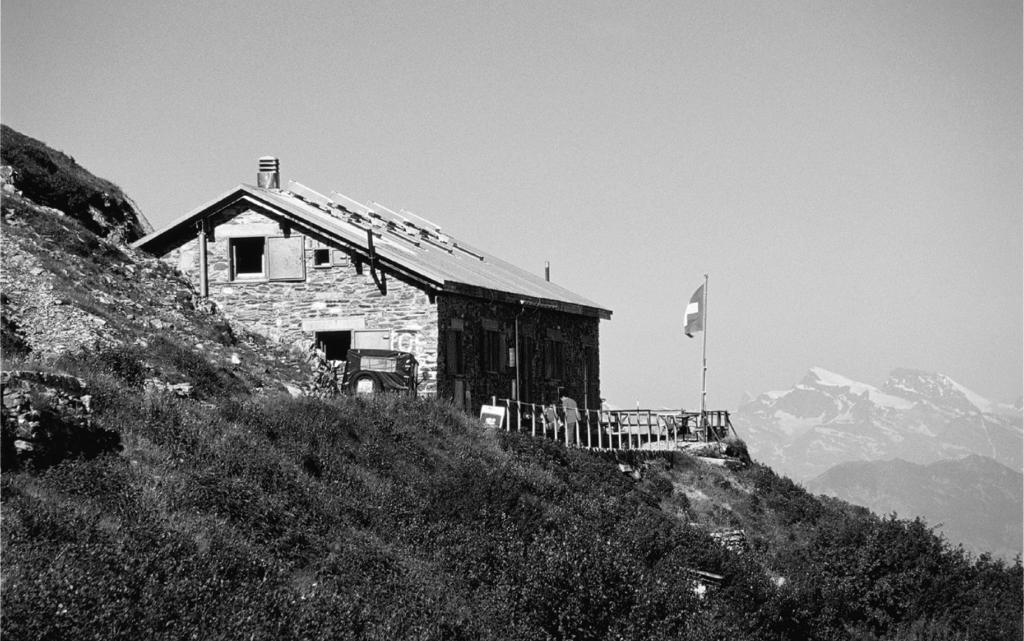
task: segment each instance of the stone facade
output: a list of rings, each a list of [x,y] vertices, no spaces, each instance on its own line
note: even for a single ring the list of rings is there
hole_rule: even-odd
[[[387,279],[387,294],[383,295],[366,269],[358,270],[348,254],[292,231],[289,236],[303,239],[303,279],[274,281],[264,278],[234,278],[230,245],[233,239],[259,237],[284,237],[284,232],[275,220],[253,211],[246,211],[214,228],[207,246],[209,295],[227,317],[256,332],[299,349],[308,349],[318,332],[352,332],[354,341],[364,341],[360,346],[412,352],[420,363],[421,393],[433,394],[436,390],[438,328],[436,309],[424,291],[393,278]],[[198,240],[193,240],[167,255],[166,259],[187,274],[195,284],[199,281]],[[327,253],[327,264],[317,266],[318,251]]]

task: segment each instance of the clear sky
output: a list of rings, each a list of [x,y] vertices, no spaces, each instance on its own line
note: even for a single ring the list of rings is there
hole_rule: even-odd
[[[243,182],[253,183],[259,155],[280,156],[283,179],[424,215],[455,235],[539,274],[550,260],[553,280],[613,310],[601,327],[602,392],[615,405],[699,406],[701,339],[682,335],[683,309],[706,272],[710,274],[708,332],[709,406],[733,410],[743,394],[788,387],[816,365],[877,386],[895,366],[942,372],[991,399],[1013,401],[1022,394],[1022,3],[993,1],[723,2],[288,2],[2,0],[2,122],[74,156],[83,166],[123,187],[157,227]]]

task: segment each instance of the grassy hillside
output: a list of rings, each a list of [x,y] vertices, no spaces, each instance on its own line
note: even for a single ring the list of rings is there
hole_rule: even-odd
[[[283,390],[302,377],[301,361],[227,325],[178,276],[160,264],[97,237],[75,220],[12,196],[3,203],[4,371],[29,369],[72,375],[86,385],[90,426],[106,445],[36,457],[12,445],[32,415],[42,431],[58,435],[77,428],[83,410],[63,397],[34,390],[25,394],[36,415],[12,413],[14,391],[4,388],[4,446],[0,484],[2,559],[0,566],[0,629],[11,639],[1020,639],[1022,569],[953,549],[921,522],[882,518],[835,500],[818,499],[759,464],[737,472],[710,467],[681,454],[644,463],[640,480],[620,472],[613,459],[525,436],[491,431],[442,402],[410,399],[294,398]],[[746,546],[732,552],[709,535],[722,529],[744,529]],[[694,570],[723,577],[701,598],[695,593]],[[90,341],[66,342],[60,332],[69,324],[91,328]],[[171,385],[189,383],[188,394]]]

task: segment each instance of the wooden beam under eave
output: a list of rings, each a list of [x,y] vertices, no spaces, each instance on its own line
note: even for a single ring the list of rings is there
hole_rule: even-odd
[[[523,302],[527,305],[543,309],[582,316],[593,317],[606,320],[610,319],[612,312],[606,309],[551,299],[540,298],[535,296],[489,289],[483,287],[450,281],[446,281],[444,292],[492,301],[516,304]]]

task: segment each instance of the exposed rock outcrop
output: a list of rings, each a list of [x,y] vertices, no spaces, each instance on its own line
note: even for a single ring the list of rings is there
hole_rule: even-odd
[[[120,437],[116,432],[99,428],[92,423],[91,397],[83,380],[67,375],[29,371],[10,371],[0,374],[0,398],[2,402],[2,463],[3,469],[12,469],[28,466],[39,468],[53,465],[72,456],[94,456],[103,452],[121,450]]]

